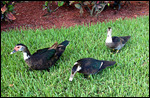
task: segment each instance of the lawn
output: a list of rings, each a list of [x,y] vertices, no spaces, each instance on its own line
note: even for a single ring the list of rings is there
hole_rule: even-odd
[[[31,30],[11,30],[4,32],[3,30],[1,33],[1,97],[22,97],[20,96],[28,97],[62,97],[101,97],[149,97],[149,16],[144,16],[142,17],[138,17],[135,19],[124,19],[126,20],[119,19],[113,22],[112,21],[88,25],[77,26],[66,28],[56,29],[54,28],[45,30],[41,29]],[[32,55],[36,50],[52,46],[56,41],[60,43],[65,40],[69,40],[70,42],[65,51],[58,61],[56,62],[55,66],[50,68],[50,72],[46,71],[47,70],[41,71],[27,71],[28,67],[23,58],[23,53],[19,52],[11,55],[10,53],[12,52],[15,45],[19,43],[26,44]],[[72,82],[68,81],[71,73],[71,69],[76,61],[82,58],[86,58],[88,57],[93,58],[101,60],[109,60],[116,61],[116,65],[107,68],[97,74],[91,76],[86,80],[81,73],[76,73]],[[124,47],[120,51],[118,54],[111,54],[109,49],[105,46],[105,42],[107,35],[107,30],[108,26],[112,28],[112,36],[126,36],[130,35],[131,37]]]

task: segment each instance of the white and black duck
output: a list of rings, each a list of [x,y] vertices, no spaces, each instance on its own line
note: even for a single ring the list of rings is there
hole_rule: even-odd
[[[66,40],[61,43],[59,45],[57,42],[52,45],[51,47],[38,50],[33,54],[31,55],[27,47],[28,46],[26,46],[23,44],[17,44],[14,48],[14,50],[10,53],[12,54],[18,51],[22,51],[23,53],[24,59],[27,64],[28,64],[29,68],[29,70],[48,70],[49,72],[49,68],[55,64],[55,63],[59,58],[65,50],[66,47],[69,43],[70,42]]]
[[[81,59],[74,63],[74,67],[73,65],[71,73],[69,80],[70,81],[72,81],[75,74],[77,72],[84,74],[84,76],[87,76],[91,74],[96,74],[97,73],[101,70],[106,68],[106,67],[114,65],[116,62],[114,61],[108,61],[102,60],[98,60],[91,58],[84,58],[82,59]]]
[[[130,36],[119,36],[121,37],[114,36],[112,37],[111,33],[112,35],[112,29],[109,27],[107,30],[107,35],[106,42],[105,43],[108,48],[115,50],[117,50],[117,54],[119,51],[126,43],[130,38]]]

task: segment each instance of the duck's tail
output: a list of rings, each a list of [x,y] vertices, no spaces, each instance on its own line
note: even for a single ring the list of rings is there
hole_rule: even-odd
[[[60,57],[65,50],[66,46],[70,43],[68,42],[70,41],[66,40],[64,41],[57,46],[55,55],[58,59]]]
[[[101,70],[106,68],[106,67],[114,65],[116,62],[117,61],[103,61],[103,64],[101,68],[99,69]]]
[[[120,37],[123,39],[122,43],[124,44],[129,40],[131,36],[122,36],[124,37]]]
[[[70,41],[66,40],[64,41],[58,45],[62,45],[66,47],[69,43],[69,42]]]

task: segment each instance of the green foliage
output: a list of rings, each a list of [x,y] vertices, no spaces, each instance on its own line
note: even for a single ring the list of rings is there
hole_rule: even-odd
[[[65,1],[57,1],[57,3],[59,7],[63,6],[64,2]]]
[[[65,4],[69,7],[69,5],[74,5],[77,9],[81,10],[79,12],[81,17],[84,12],[83,8],[84,10],[84,8],[88,10],[91,16],[95,15],[97,18],[98,16],[104,9],[105,7],[106,9],[106,6],[110,7],[110,4],[113,4],[113,8],[115,9],[115,6],[119,6],[118,11],[121,7],[121,2],[123,3],[123,1],[116,1],[117,2],[113,1],[53,1],[59,6],[54,10],[50,9],[49,6],[49,2],[52,4],[52,1],[46,1],[45,0],[45,5],[43,5],[43,9],[48,9],[46,10],[50,13],[56,11],[57,9]],[[125,3],[129,2],[130,1],[125,1]]]
[[[46,1],[45,0],[45,5],[43,5],[43,9],[45,10],[46,9],[48,10],[46,11],[50,13],[56,11],[57,9],[65,4],[69,5],[73,5],[73,3],[75,7],[81,10],[80,11],[79,10],[80,14],[81,17],[84,11],[83,10],[84,7],[87,7],[90,12],[90,15],[93,16],[93,14],[97,12],[96,17],[102,10],[103,12],[103,10],[108,3],[108,5],[110,4],[106,1],[69,1],[69,3],[66,1],[53,1],[59,6],[54,10],[50,9],[49,6],[49,2],[52,4],[52,1]],[[91,10],[90,7],[90,6],[93,6]],[[96,10],[95,11],[95,12],[92,11]]]
[[[43,10],[47,9],[47,11],[48,13],[43,16],[45,16],[53,12],[54,12],[60,7],[64,5],[64,1],[49,1],[45,1],[45,4],[43,6]],[[50,9],[49,5],[50,6],[49,4],[53,4],[51,3],[55,2],[56,6],[57,5],[59,6],[55,9],[54,10]]]
[[[3,30],[1,33],[1,93],[1,97],[148,97],[149,95],[149,32],[149,16],[145,16],[143,17],[138,17],[135,19],[119,19],[113,22],[112,21],[100,23],[87,25],[77,26],[67,28],[55,29],[57,28],[47,29],[41,29],[31,30],[33,29],[25,30],[11,30],[4,32]],[[18,43],[22,43],[28,46],[31,53],[32,54],[38,49],[49,47],[56,42],[60,43],[66,39],[70,41],[70,43],[67,47],[65,51],[58,61],[56,62],[55,66],[50,68],[50,72],[44,71],[27,71],[27,65],[24,61],[22,52],[18,52],[12,55],[10,54],[13,50],[14,46]],[[71,73],[71,69],[76,61],[80,59],[85,57],[89,57],[101,60],[111,60],[116,61],[115,66],[107,68],[95,75],[91,75],[88,79],[83,78],[83,75],[79,73],[76,74],[72,82],[69,81],[69,77]],[[118,54],[111,54],[109,49],[105,46],[105,42],[107,35],[107,27],[112,27],[112,36],[125,36],[130,35],[131,37],[127,44],[122,48]]]
[[[103,11],[104,8],[105,8],[106,5],[108,4],[108,5],[111,5],[108,3],[108,1],[81,1],[79,2],[79,1],[74,1],[73,3],[71,2],[71,4],[70,5],[74,3],[76,3],[75,6],[77,8],[81,10],[79,12],[80,12],[80,16],[82,16],[83,13],[83,9],[85,7],[85,8],[88,8],[89,11],[91,16],[93,16],[93,14],[95,14],[96,13],[96,17],[99,13],[101,13],[101,11]],[[92,7],[92,9],[89,8]],[[95,11],[94,11],[95,10]],[[93,12],[94,11],[94,12]]]
[[[1,1],[1,22],[3,20],[7,21],[11,21],[16,19],[16,18],[13,14],[14,10],[13,12],[14,6],[14,2],[12,1]]]

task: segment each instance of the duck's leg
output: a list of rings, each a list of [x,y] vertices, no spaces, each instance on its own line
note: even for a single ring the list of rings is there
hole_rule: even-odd
[[[120,52],[119,51],[118,49],[116,53]]]
[[[112,49],[111,54],[114,54],[112,53],[116,50],[114,49]]]

